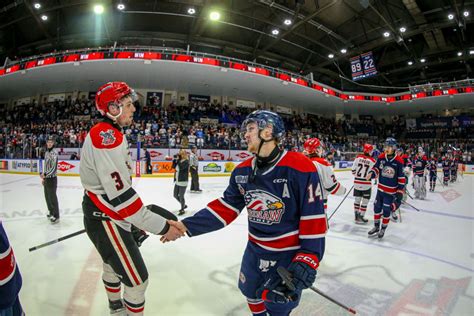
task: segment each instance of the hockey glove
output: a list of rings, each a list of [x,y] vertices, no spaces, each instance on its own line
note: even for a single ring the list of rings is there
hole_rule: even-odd
[[[133,224],[131,227],[131,231],[133,238],[136,243],[139,248],[142,244],[149,236],[145,231],[141,230],[135,226]]]
[[[317,271],[316,270],[319,265],[319,261],[318,257],[314,254],[310,253],[297,253],[288,268],[288,270],[293,276],[293,282],[297,292],[304,289],[309,288],[314,282],[316,278]]]
[[[398,191],[397,192],[391,205],[391,207],[392,211],[396,211],[400,206],[402,202],[403,197],[403,193],[402,193]]]
[[[267,302],[270,302],[282,304],[288,303],[291,299],[289,297],[289,291],[286,286],[282,282],[281,277],[277,274],[273,274],[261,287],[257,289],[256,293],[257,297]]]

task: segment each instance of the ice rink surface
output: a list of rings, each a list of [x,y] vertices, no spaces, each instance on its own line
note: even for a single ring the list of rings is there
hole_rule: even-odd
[[[356,225],[353,221],[353,198],[351,193],[331,220],[326,242],[326,252],[315,283],[316,287],[358,311],[358,315],[474,315],[474,225],[473,188],[474,176],[466,175],[444,189],[438,182],[435,193],[428,192],[427,200],[407,200],[421,211],[402,205],[402,223],[391,221],[383,240],[367,238],[367,231],[373,226],[373,209],[374,189],[366,216],[371,221],[366,225]],[[83,228],[81,206],[83,191],[78,177],[58,177],[58,193],[61,216],[61,222],[52,226],[46,219],[46,205],[39,176],[0,174],[1,209],[0,216],[14,250],[24,280],[20,298],[27,315],[108,315],[108,305],[101,279],[101,260],[85,234],[33,252],[28,252],[28,248],[74,232]],[[145,309],[145,315],[250,315],[247,304],[237,287],[240,262],[247,240],[247,220],[245,210],[234,223],[219,231],[194,238],[183,238],[174,243],[162,245],[157,236],[150,237],[141,248],[150,276]],[[134,178],[134,186],[146,204],[154,203],[174,211],[179,210],[179,203],[172,198],[172,178]],[[201,178],[202,194],[186,193],[189,215],[204,207],[211,200],[221,195],[228,183],[228,177]],[[349,315],[346,311],[306,289],[300,305],[291,315]],[[337,172],[337,176],[348,189],[352,186],[352,175],[348,172]],[[343,197],[330,196],[328,214],[332,213]]]

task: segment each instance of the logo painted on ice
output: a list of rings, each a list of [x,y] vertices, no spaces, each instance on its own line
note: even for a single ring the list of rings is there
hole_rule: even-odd
[[[246,192],[244,196],[248,212],[249,221],[256,223],[268,225],[276,224],[280,223],[282,217],[285,211],[285,205],[283,201],[279,198],[275,196],[268,192],[261,190],[252,190]]]
[[[395,176],[395,169],[389,166],[385,166],[382,171],[382,176],[388,178],[394,178]]]
[[[461,196],[461,194],[455,190],[451,189],[450,189],[441,193],[441,196],[448,202],[450,202],[456,199]]]
[[[101,131],[99,135],[102,137],[102,145],[106,146],[114,143],[116,139],[114,135],[115,132],[111,129],[110,129],[106,131]]]
[[[63,161],[62,161],[58,163],[58,169],[63,172],[70,170],[74,168],[75,168],[75,166],[67,162]]]

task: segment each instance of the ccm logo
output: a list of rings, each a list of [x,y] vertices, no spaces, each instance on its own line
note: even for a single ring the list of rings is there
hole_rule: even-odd
[[[287,179],[275,179],[274,178],[273,183],[287,183],[288,182]]]
[[[294,260],[295,261],[303,262],[309,265],[315,269],[319,266],[319,263],[311,257],[309,256],[301,255],[297,255]]]
[[[93,216],[101,218],[108,218],[110,217],[105,214],[105,213],[94,211],[93,214]]]

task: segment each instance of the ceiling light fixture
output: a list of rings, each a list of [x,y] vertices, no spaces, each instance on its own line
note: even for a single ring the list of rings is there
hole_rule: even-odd
[[[452,14],[448,14],[448,18],[449,20],[453,20],[454,19],[454,15]]]
[[[468,12],[470,11],[464,11],[463,13],[464,17],[468,17],[470,13]]]
[[[344,48],[339,51],[343,54],[347,53],[347,49]]]
[[[45,21],[48,19],[48,16],[44,15],[42,15],[41,18],[44,22]]]
[[[273,29],[272,32],[273,35],[278,35],[279,34],[279,30],[277,29]]]
[[[187,11],[188,14],[192,15],[196,13],[196,10],[193,8],[189,8]]]
[[[458,52],[457,55],[457,56],[461,57],[459,56],[462,56],[463,53],[462,52]]]
[[[104,8],[103,5],[99,4],[98,5],[94,5],[93,9],[95,14],[100,15],[104,12]]]
[[[214,21],[215,21],[219,20],[221,16],[219,12],[215,11],[214,11],[210,13],[210,19]]]
[[[427,60],[424,58],[423,58],[419,60],[421,61],[419,62],[423,63]]]
[[[387,31],[383,33],[384,37],[389,37],[390,35],[391,34]]]
[[[289,19],[285,19],[284,22],[285,25],[291,25],[292,23],[293,22]]]
[[[39,3],[35,3],[34,6],[35,9],[40,9],[41,8],[41,4]]]
[[[328,59],[329,57],[330,59],[334,58],[334,53],[333,55],[332,53],[328,55]]]
[[[408,65],[411,65],[409,66],[413,65],[413,62],[412,61],[408,61]]]
[[[118,4],[117,7],[118,10],[124,10],[125,9],[125,5],[123,4]]]
[[[402,27],[399,29],[401,33],[402,33],[406,32],[406,28],[404,27]]]

